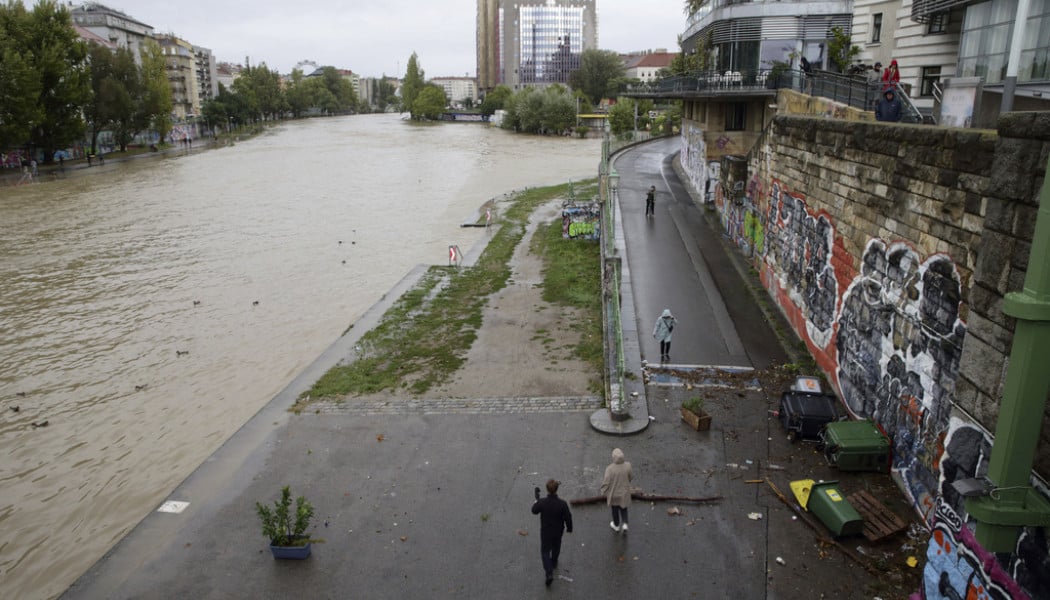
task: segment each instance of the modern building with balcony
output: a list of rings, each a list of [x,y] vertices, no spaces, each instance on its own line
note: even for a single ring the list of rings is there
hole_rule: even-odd
[[[698,12],[690,16],[686,30],[681,37],[682,49],[703,67],[697,72],[661,80],[650,86],[629,91],[630,96],[682,100],[682,163],[695,188],[708,191],[717,183],[725,157],[741,157],[749,152],[777,112],[777,90],[782,87],[804,88],[808,83],[800,68],[804,56],[812,69],[820,70],[830,66],[828,43],[836,26],[849,35],[852,18],[850,0],[789,2],[771,1],[712,0]]]

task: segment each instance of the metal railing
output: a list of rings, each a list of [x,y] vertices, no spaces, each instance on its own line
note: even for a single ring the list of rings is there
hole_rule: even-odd
[[[870,80],[862,75],[849,75],[820,70],[815,70],[811,75],[805,78],[802,91],[811,95],[824,97],[849,106],[867,111],[872,111],[885,90],[886,83],[879,80]],[[919,123],[926,122],[926,118],[910,98],[907,87],[896,82],[894,89],[902,104],[901,122],[910,123]]]
[[[693,73],[668,77],[651,83],[635,84],[627,84],[622,91],[626,96],[657,96],[671,94],[693,93],[702,94],[730,94],[744,92],[756,92],[790,86],[793,79],[790,71],[763,69],[747,71],[713,71]]]

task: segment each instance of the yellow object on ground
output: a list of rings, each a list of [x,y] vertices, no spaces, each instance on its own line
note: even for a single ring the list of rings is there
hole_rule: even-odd
[[[815,482],[811,479],[807,479],[805,480],[798,480],[790,482],[790,486],[792,491],[802,508],[808,510],[807,506],[812,488]]]

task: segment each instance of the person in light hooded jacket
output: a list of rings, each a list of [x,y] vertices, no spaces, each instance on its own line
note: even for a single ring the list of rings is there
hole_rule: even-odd
[[[625,456],[621,449],[615,448],[612,452],[612,463],[606,468],[601,488],[601,492],[606,498],[612,514],[612,520],[609,526],[616,532],[628,533],[628,508],[631,503],[630,483],[633,478],[631,463],[625,461]]]
[[[665,309],[657,320],[653,332],[653,337],[660,342],[660,347],[661,361],[669,360],[669,354],[671,343],[672,333],[677,321],[669,309]]]

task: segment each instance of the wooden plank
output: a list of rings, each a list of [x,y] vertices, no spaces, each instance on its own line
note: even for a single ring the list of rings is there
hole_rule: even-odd
[[[850,495],[847,499],[864,519],[863,536],[871,542],[880,541],[905,529],[907,525],[902,519],[888,508],[865,491],[860,491]]]

